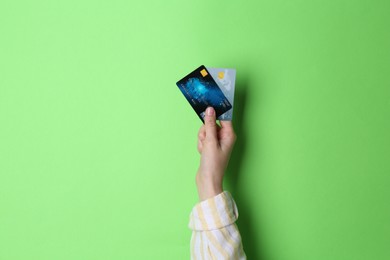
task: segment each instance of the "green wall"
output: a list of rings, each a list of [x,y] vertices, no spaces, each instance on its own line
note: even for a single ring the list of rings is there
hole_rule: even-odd
[[[390,16],[390,2],[386,0],[354,0],[174,1],[94,1],[90,0],[30,1],[0,0],[0,260],[166,259],[189,259],[189,241],[191,233],[187,227],[190,210],[197,200],[194,178],[199,158],[196,149],[196,135],[201,123],[176,86],[175,82],[199,65],[237,68],[234,120],[238,138],[226,179],[226,187],[234,195],[240,211],[239,227],[249,259],[286,260],[390,260]]]

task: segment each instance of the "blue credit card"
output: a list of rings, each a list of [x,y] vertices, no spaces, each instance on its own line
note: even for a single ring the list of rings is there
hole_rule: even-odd
[[[225,96],[209,72],[204,65],[203,65],[198,68],[180,80],[176,84],[193,108],[203,123],[204,121],[204,113],[207,107],[211,106],[215,109],[217,118],[232,108],[232,106],[228,99]]]

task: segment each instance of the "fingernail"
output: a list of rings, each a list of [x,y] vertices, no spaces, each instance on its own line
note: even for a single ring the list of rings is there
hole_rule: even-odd
[[[213,108],[212,107],[208,107],[206,110],[206,114],[209,116],[215,115],[214,114],[215,112]]]

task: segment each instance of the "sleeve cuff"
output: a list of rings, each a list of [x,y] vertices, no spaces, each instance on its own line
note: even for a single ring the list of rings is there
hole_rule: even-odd
[[[225,191],[211,198],[210,198],[195,205],[191,212],[190,217],[189,228],[195,231],[205,231],[209,230],[220,229],[227,226],[233,224],[237,220],[238,216],[238,212],[236,204],[231,195],[228,191]]]

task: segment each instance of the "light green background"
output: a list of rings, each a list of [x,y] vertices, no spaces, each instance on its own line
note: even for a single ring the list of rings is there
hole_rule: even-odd
[[[201,123],[174,83],[199,65],[237,68],[234,120],[238,138],[226,179],[226,188],[233,193],[241,214],[238,222],[248,259],[287,260],[390,260],[390,4],[387,0],[201,1],[86,1],[78,0],[56,1],[28,1],[0,0],[0,260],[139,259],[189,259],[189,241],[191,233],[187,227],[190,210],[197,201],[194,179],[199,157],[196,150],[196,134]]]

